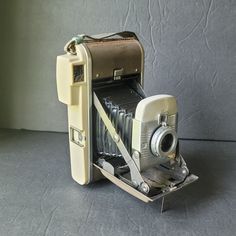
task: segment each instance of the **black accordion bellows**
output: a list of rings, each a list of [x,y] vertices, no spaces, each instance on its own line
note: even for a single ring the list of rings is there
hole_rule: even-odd
[[[132,150],[132,120],[135,114],[136,107],[138,103],[143,99],[133,88],[126,84],[120,85],[101,88],[96,91],[99,99],[108,115],[112,123],[123,142],[130,154]],[[115,143],[106,128],[101,118],[96,111],[95,125],[96,145],[96,150],[99,155],[110,156],[121,156],[121,155]]]

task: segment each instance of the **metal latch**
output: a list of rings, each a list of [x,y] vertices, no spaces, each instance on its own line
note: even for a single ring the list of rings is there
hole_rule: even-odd
[[[122,75],[123,75],[124,69],[122,68],[120,69],[115,69],[113,74],[114,78],[114,80],[120,80]]]
[[[83,131],[81,130],[75,129],[74,127],[70,127],[70,140],[76,144],[82,147],[86,146],[84,144],[85,137],[83,135]]]

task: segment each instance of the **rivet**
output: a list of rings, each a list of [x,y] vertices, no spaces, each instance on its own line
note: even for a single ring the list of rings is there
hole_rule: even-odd
[[[140,156],[139,152],[135,150],[132,155],[132,156],[134,159],[138,159]]]
[[[113,140],[117,143],[118,143],[120,139],[119,135],[115,134],[114,133]]]
[[[141,189],[144,193],[148,193],[150,189],[147,183],[143,182],[141,185]]]

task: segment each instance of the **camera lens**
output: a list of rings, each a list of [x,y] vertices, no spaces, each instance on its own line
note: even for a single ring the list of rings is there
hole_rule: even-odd
[[[172,127],[166,126],[161,126],[154,132],[152,136],[150,146],[151,144],[151,152],[156,156],[164,157],[168,157],[173,151],[174,153],[177,143],[177,135],[175,131]]]
[[[173,143],[173,135],[171,134],[167,134],[163,139],[161,143],[161,150],[164,152],[168,152],[170,149]]]

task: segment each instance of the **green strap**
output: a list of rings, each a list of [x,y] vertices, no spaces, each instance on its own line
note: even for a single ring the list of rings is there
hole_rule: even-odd
[[[72,41],[74,41],[76,45],[77,44],[83,43],[85,36],[86,35],[78,35],[74,37],[73,36]]]

